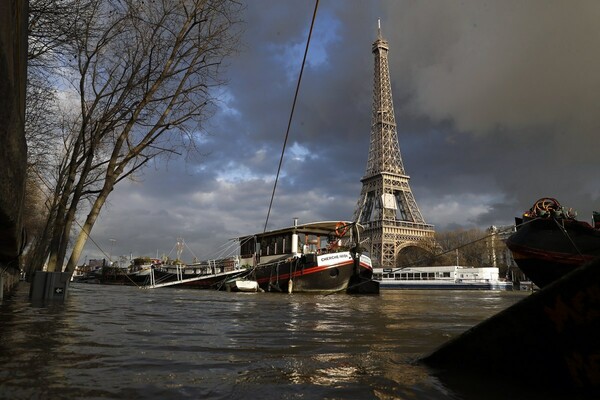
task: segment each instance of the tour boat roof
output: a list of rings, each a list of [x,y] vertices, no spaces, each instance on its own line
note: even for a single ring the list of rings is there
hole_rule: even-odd
[[[257,237],[278,235],[290,233],[299,233],[319,235],[326,235],[334,233],[339,226],[347,226],[348,228],[346,234],[349,234],[354,223],[350,221],[316,221],[318,222],[313,222],[274,230],[238,237],[239,241],[247,238],[256,236]],[[356,224],[361,233],[364,229],[360,224]]]

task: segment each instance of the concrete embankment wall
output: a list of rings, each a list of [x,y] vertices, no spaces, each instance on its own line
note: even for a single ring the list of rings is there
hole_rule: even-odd
[[[447,343],[421,361],[438,371],[440,375],[459,381],[465,377],[470,381],[489,378],[499,381],[518,382],[529,387],[598,393],[600,386],[600,259],[579,268],[551,285],[533,294]]]
[[[23,0],[0,0],[0,167],[0,272],[2,276],[4,292],[12,287],[18,279],[19,267],[19,257],[23,244],[22,220],[27,154],[24,132],[25,96],[27,52],[27,18],[28,2]]]

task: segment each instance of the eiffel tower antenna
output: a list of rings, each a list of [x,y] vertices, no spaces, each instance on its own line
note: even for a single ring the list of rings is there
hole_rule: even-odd
[[[393,105],[388,59],[389,44],[382,36],[380,19],[378,22],[377,38],[372,46],[375,67],[374,72],[373,104],[369,151],[365,176],[361,179],[362,189],[353,218],[366,228],[364,234],[369,240],[370,252],[374,267],[393,268],[397,266],[397,255],[404,249],[414,247],[431,252],[435,249],[434,226],[425,223],[409,185],[410,176],[406,175],[401,156]]]

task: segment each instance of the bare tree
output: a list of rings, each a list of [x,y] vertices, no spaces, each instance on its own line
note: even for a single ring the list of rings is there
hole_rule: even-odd
[[[28,67],[42,67],[41,69],[47,71],[60,66],[58,61],[65,53],[65,45],[72,42],[77,35],[77,26],[76,22],[82,13],[88,7],[88,2],[83,0],[29,0],[28,50]]]
[[[70,121],[65,127],[63,139],[60,143],[61,161],[56,164],[52,195],[48,204],[51,238],[47,250],[49,270],[60,270],[84,199],[89,202],[89,209],[74,243],[66,270],[73,271],[101,209],[117,183],[139,171],[153,158],[179,152],[182,147],[194,146],[196,136],[213,109],[214,89],[225,83],[219,78],[224,59],[234,51],[238,36],[236,28],[241,7],[236,1],[218,0],[143,1],[133,0],[87,0],[72,28],[78,33],[75,41],[67,47],[65,62],[61,69],[63,79],[77,95]]]
[[[436,257],[436,264],[454,265],[455,264],[461,265],[476,266],[476,267],[489,265],[489,260],[486,243],[486,239],[487,233],[479,229],[471,229],[467,230],[460,230],[441,232],[436,232],[436,240],[441,247],[442,253]]]
[[[61,110],[58,105],[57,88],[57,72],[61,67],[68,44],[72,43],[77,34],[74,29],[80,8],[86,4],[81,0],[30,0],[29,5],[28,46],[28,66],[25,131],[28,148],[27,179],[27,190],[25,198],[24,220],[28,238],[28,245],[25,257],[25,265],[29,266],[29,271],[40,268],[47,257],[50,240],[54,223],[53,203],[58,185],[57,174],[63,153],[61,146],[63,118]]]

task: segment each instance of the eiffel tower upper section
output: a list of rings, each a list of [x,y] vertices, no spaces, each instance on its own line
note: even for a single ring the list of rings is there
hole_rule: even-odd
[[[355,219],[364,224],[377,221],[392,224],[398,221],[403,221],[414,224],[422,224],[419,228],[432,229],[431,225],[426,225],[409,186],[410,177],[406,175],[401,155],[394,112],[388,58],[389,44],[382,36],[379,25],[377,38],[372,47],[372,52],[374,56],[374,80],[372,117],[369,152],[366,171],[362,180],[363,188],[355,214]]]
[[[365,178],[385,172],[401,175],[405,174],[398,141],[394,111],[387,53],[389,49],[388,42],[382,37],[379,26],[377,39],[373,44],[372,51],[375,56],[374,82],[371,138],[369,153]]]

